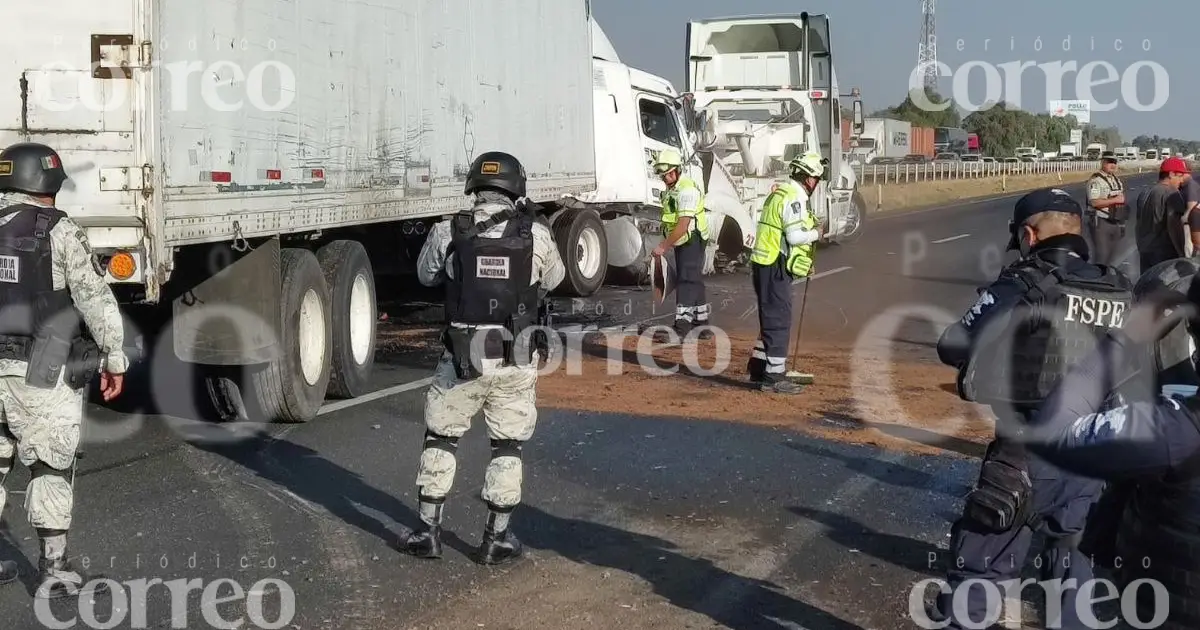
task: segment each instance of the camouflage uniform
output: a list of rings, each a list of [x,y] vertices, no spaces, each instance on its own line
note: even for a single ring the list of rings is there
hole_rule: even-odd
[[[487,468],[482,497],[492,510],[507,513],[521,501],[523,467],[519,452],[506,453],[496,448],[496,444],[525,442],[531,438],[537,421],[536,396],[538,357],[529,365],[504,366],[502,359],[481,359],[480,366],[481,377],[465,381],[458,379],[450,353],[446,351],[441,356],[425,400],[425,421],[428,432],[420,461],[417,483],[422,499],[422,518],[429,524],[440,519],[440,513],[431,513],[451,491],[457,467],[456,454],[457,442],[469,429],[473,418],[482,410],[494,454]],[[536,221],[532,226],[533,248],[533,284],[540,283],[543,290],[553,289],[564,279],[566,270],[549,229]],[[433,228],[419,256],[418,277],[427,287],[441,284],[453,267],[447,263],[447,253],[451,240],[451,222],[443,221]],[[477,222],[513,207],[513,203],[500,194],[486,191],[478,193],[474,216]],[[497,238],[503,234],[507,222],[501,222],[481,234],[481,238]]]
[[[502,359],[482,359],[481,377],[470,381],[461,381],[457,378],[450,353],[444,352],[436,368],[433,381],[426,395],[425,421],[428,428],[437,435],[460,437],[466,433],[474,416],[482,410],[490,439],[527,441],[532,435],[537,420],[536,399],[537,363],[526,366],[502,366]],[[519,503],[522,474],[521,460],[514,457],[502,457],[491,461],[482,494],[483,500],[500,507],[512,507]],[[417,483],[428,496],[445,497],[450,491],[456,470],[455,455],[445,450],[429,447],[422,454]],[[544,287],[553,288],[565,278],[565,268],[548,229],[537,223],[533,225],[535,282],[541,282]],[[444,221],[435,226],[427,240],[418,262],[418,273],[422,284],[433,285],[439,283],[439,275],[450,272],[445,259],[451,236],[450,221]],[[475,219],[481,221],[504,209],[505,200],[476,206]],[[500,223],[480,236],[494,239],[502,234],[506,223]]]
[[[29,522],[42,533],[54,532],[43,538],[47,560],[61,559],[65,552],[66,532],[71,526],[73,502],[73,477],[71,472],[79,444],[85,391],[72,389],[63,382],[63,374],[54,389],[38,389],[25,384],[27,362],[7,359],[0,361],[0,478],[6,477],[16,459],[32,469],[41,463],[58,472],[35,476],[27,486],[25,506]],[[83,230],[69,218],[63,217],[49,233],[52,255],[52,281],[54,290],[69,289],[74,304],[104,356],[103,369],[114,374],[125,373],[128,360],[123,352],[124,332],[122,318],[115,297],[103,276],[104,270],[91,251]],[[21,193],[0,194],[0,209],[19,204],[49,207],[35,198]],[[6,492],[0,484],[0,511],[4,507]],[[11,219],[11,215],[0,219],[1,226]]]
[[[1097,264],[1121,268],[1132,280],[1136,280],[1137,272],[1129,267],[1133,264],[1134,245],[1127,238],[1125,221],[1114,221],[1109,213],[1109,209],[1099,209],[1094,206],[1094,202],[1112,197],[1115,193],[1124,192],[1123,184],[1116,174],[1108,175],[1098,172],[1088,180],[1087,189],[1088,208],[1085,214],[1085,231],[1092,249],[1091,260]]]

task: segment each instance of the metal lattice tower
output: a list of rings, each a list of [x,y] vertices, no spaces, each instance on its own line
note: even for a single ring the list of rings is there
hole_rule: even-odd
[[[918,68],[924,78],[924,88],[936,91],[938,78],[935,21],[936,0],[922,0],[922,12],[923,16],[918,58]]]

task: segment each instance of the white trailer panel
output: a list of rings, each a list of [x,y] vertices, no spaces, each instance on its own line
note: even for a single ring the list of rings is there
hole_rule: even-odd
[[[507,0],[503,3],[439,0],[66,0],[10,6],[0,29],[14,54],[0,60],[0,84],[31,86],[20,90],[0,90],[0,145],[28,139],[58,147],[75,181],[60,197],[60,205],[87,226],[97,247],[151,247],[151,268],[170,261],[168,247],[443,214],[461,207],[464,175],[475,154],[504,149],[524,161],[530,177],[530,197],[540,201],[594,190],[596,182],[593,144],[591,30],[586,0]],[[112,78],[93,75],[95,63],[129,67]]]

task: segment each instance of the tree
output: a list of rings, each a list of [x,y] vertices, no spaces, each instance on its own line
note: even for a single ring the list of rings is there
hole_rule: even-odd
[[[993,104],[988,104],[965,118],[962,125],[968,132],[977,134],[980,140],[980,149],[983,154],[1000,157],[1013,156],[1017,147],[1035,147],[1042,151],[1057,152],[1061,145],[1069,142],[1071,130],[1077,127],[1076,119],[1072,116],[1060,118],[1044,114],[1033,114],[1010,106],[1001,101]]]
[[[938,106],[934,108],[926,107],[924,102],[920,102],[922,95],[920,91],[914,90],[899,105],[877,112],[872,116],[888,118],[909,122],[915,126],[931,128],[942,127],[961,127],[962,119],[960,113],[951,100],[944,98],[935,91],[925,89],[923,94],[929,105]]]
[[[1164,138],[1157,135],[1151,136],[1143,135],[1139,135],[1132,140],[1132,145],[1136,146],[1143,150],[1150,149],[1159,149],[1163,147],[1170,147],[1174,153],[1185,155],[1200,152],[1200,141],[1188,140],[1184,140],[1176,138]]]

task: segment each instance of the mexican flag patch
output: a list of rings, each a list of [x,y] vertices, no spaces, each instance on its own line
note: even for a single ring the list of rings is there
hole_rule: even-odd
[[[41,163],[43,170],[52,170],[61,168],[61,163],[57,156],[52,155],[41,158]]]

